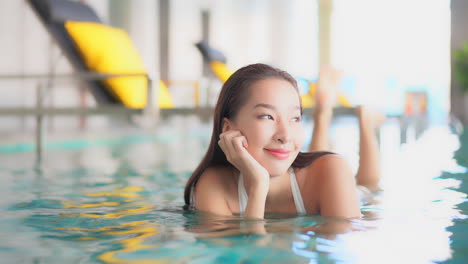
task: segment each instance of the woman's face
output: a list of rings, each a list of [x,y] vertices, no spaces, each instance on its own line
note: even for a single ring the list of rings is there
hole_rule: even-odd
[[[246,103],[242,106],[235,119],[230,121],[230,129],[234,129],[239,130],[246,137],[248,144],[247,150],[261,165],[267,169],[271,176],[276,176],[285,173],[297,156],[303,143],[304,135],[301,119],[301,111],[300,98],[296,90],[289,82],[282,79],[274,78],[257,81],[249,87],[249,95]]]

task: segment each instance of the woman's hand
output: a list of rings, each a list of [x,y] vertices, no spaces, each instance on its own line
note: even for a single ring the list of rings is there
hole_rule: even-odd
[[[269,179],[270,179],[268,171],[255,160],[251,154],[247,150],[248,144],[246,139],[239,130],[229,130],[220,134],[219,145],[226,156],[227,160],[241,172],[249,188],[247,192],[249,196],[254,193],[262,193],[267,194],[269,187]]]
[[[241,172],[244,178],[243,178],[247,188],[247,194],[249,198],[247,204],[245,211],[244,216],[248,218],[258,218],[263,219],[264,215],[266,198],[269,190],[269,181],[270,179],[268,171],[255,160],[251,154],[247,150],[248,144],[246,139],[239,130],[227,130],[220,135],[219,145],[226,156],[227,160]]]

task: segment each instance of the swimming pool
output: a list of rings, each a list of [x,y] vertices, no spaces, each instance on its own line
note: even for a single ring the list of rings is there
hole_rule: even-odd
[[[362,205],[363,219],[350,221],[312,216],[269,215],[265,221],[245,221],[235,217],[215,217],[183,209],[182,193],[185,181],[204,153],[210,132],[210,125],[198,123],[192,119],[179,118],[163,125],[156,135],[133,131],[66,140],[50,140],[42,169],[34,168],[34,154],[29,144],[4,144],[0,146],[0,258],[2,263],[435,263],[466,263],[468,259],[468,211],[466,194],[468,189],[468,134],[454,135],[445,127],[431,127],[420,139],[412,141],[402,147],[388,146],[384,152],[384,192],[375,195],[372,201]],[[253,230],[260,225],[264,226],[267,233],[257,234]]]

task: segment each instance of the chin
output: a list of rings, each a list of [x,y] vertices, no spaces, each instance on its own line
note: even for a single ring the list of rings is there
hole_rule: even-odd
[[[270,176],[275,175],[281,175],[283,174],[291,167],[292,163],[293,162],[283,162],[273,163],[269,162],[269,164],[267,164],[264,166],[270,175]]]

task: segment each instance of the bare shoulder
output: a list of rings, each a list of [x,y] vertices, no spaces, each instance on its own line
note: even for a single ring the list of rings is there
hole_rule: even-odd
[[[230,168],[222,166],[214,166],[206,169],[202,174],[197,184],[197,190],[200,186],[201,188],[208,187],[210,188],[208,189],[220,188],[224,189],[229,187],[231,180],[232,171]]]
[[[313,174],[315,187],[317,194],[317,203],[319,212],[323,216],[331,216],[351,218],[360,217],[359,202],[357,196],[355,179],[351,169],[347,161],[339,155],[327,155],[322,157],[315,162],[311,166],[315,166],[315,173]]]
[[[310,165],[303,169],[302,168],[300,173],[304,174],[305,182],[313,182],[322,181],[330,178],[332,174],[335,175],[333,172],[342,172],[347,173],[345,172],[351,173],[349,165],[345,159],[341,156],[337,154],[329,154],[321,157],[316,160]],[[337,174],[341,175],[344,173],[339,173]]]
[[[355,192],[355,181],[350,167],[346,160],[341,156],[336,154],[332,154],[322,156],[313,162],[309,167],[305,168],[300,171],[302,175],[306,204],[309,213],[319,213],[324,216],[335,216],[354,217],[359,215],[358,201]]]
[[[210,167],[204,171],[197,183],[195,190],[195,207],[200,210],[223,215],[231,215],[232,213],[230,209],[226,200],[229,193],[230,185],[230,172],[229,168],[223,167]]]
[[[339,171],[343,172],[344,169],[347,172],[351,172],[350,167],[348,163],[341,155],[335,154],[330,154],[322,157],[317,160],[312,166],[315,165],[321,172],[325,172],[325,174],[329,174],[334,171]]]
[[[305,168],[306,182],[315,187],[316,191],[320,193],[323,192],[323,185],[338,184],[343,183],[341,184],[349,183],[354,185],[355,184],[351,169],[347,161],[341,156],[337,154],[331,154],[329,155],[325,155],[319,158],[307,168]]]

